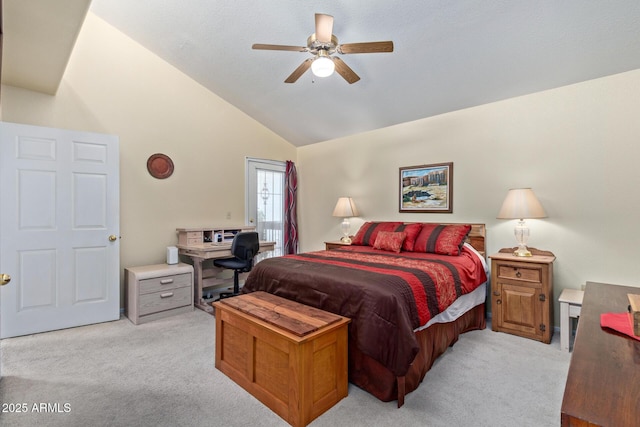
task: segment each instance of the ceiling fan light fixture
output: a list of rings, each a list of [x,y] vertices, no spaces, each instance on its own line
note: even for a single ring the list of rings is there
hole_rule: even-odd
[[[333,73],[335,69],[335,65],[332,59],[328,55],[325,51],[318,51],[318,57],[312,62],[311,67],[313,74],[318,77],[325,77],[329,76]]]
[[[310,67],[314,76],[325,77],[332,75],[335,71],[351,85],[361,79],[338,55],[332,56],[334,54],[353,54],[364,53],[393,52],[393,41],[387,41],[368,42],[339,44],[338,39],[332,32],[334,19],[331,15],[315,13],[315,32],[308,36],[306,46],[277,45],[269,44],[253,44],[251,49],[283,51],[305,52],[310,54],[283,82],[288,83],[295,83]]]

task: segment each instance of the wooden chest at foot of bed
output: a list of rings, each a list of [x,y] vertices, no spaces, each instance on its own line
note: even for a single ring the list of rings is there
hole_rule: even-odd
[[[305,426],[346,396],[348,392],[347,327],[350,319],[307,306],[263,292],[256,292],[214,302],[216,322],[216,347],[215,366],[294,427]]]

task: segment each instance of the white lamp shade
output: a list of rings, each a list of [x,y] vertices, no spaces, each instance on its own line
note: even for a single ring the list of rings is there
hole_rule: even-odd
[[[320,56],[312,62],[311,67],[313,74],[319,77],[325,77],[329,76],[333,73],[335,69],[335,65],[332,59],[326,56]]]
[[[547,217],[547,214],[531,188],[520,188],[509,190],[497,217],[499,219],[520,219],[543,218]]]
[[[340,197],[338,200],[333,212],[333,217],[344,217],[342,218],[358,216],[358,212],[354,202],[353,202],[352,198],[348,197]]]

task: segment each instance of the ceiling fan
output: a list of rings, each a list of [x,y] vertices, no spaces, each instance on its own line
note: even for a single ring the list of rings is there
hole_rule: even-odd
[[[325,77],[331,75],[335,69],[350,85],[361,79],[347,64],[338,57],[332,55],[336,53],[341,54],[393,52],[393,41],[386,41],[340,44],[336,36],[332,34],[334,16],[323,14],[315,13],[315,33],[308,37],[306,46],[297,46],[262,44],[253,44],[252,48],[259,50],[271,50],[305,52],[311,53],[314,57],[306,59],[285,81],[285,83],[293,83],[311,67],[313,74],[319,77]]]

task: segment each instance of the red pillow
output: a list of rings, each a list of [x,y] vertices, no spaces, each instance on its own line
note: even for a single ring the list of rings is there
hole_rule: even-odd
[[[388,231],[393,232],[399,226],[403,224],[400,222],[365,222],[360,228],[352,240],[352,245],[371,246],[374,244],[378,233],[382,231]]]
[[[400,226],[396,227],[395,232],[406,232],[406,237],[402,246],[402,250],[407,251],[414,251],[415,242],[422,228],[422,223],[412,223],[408,224],[401,224]]]
[[[402,250],[403,243],[407,235],[405,232],[396,232],[380,231],[377,235],[374,245],[373,244],[374,249],[379,249],[398,253]]]
[[[471,225],[453,225],[431,224],[426,223],[422,225],[422,229],[415,242],[414,249],[415,252],[424,252],[455,256],[459,255],[466,238],[471,229]]]

